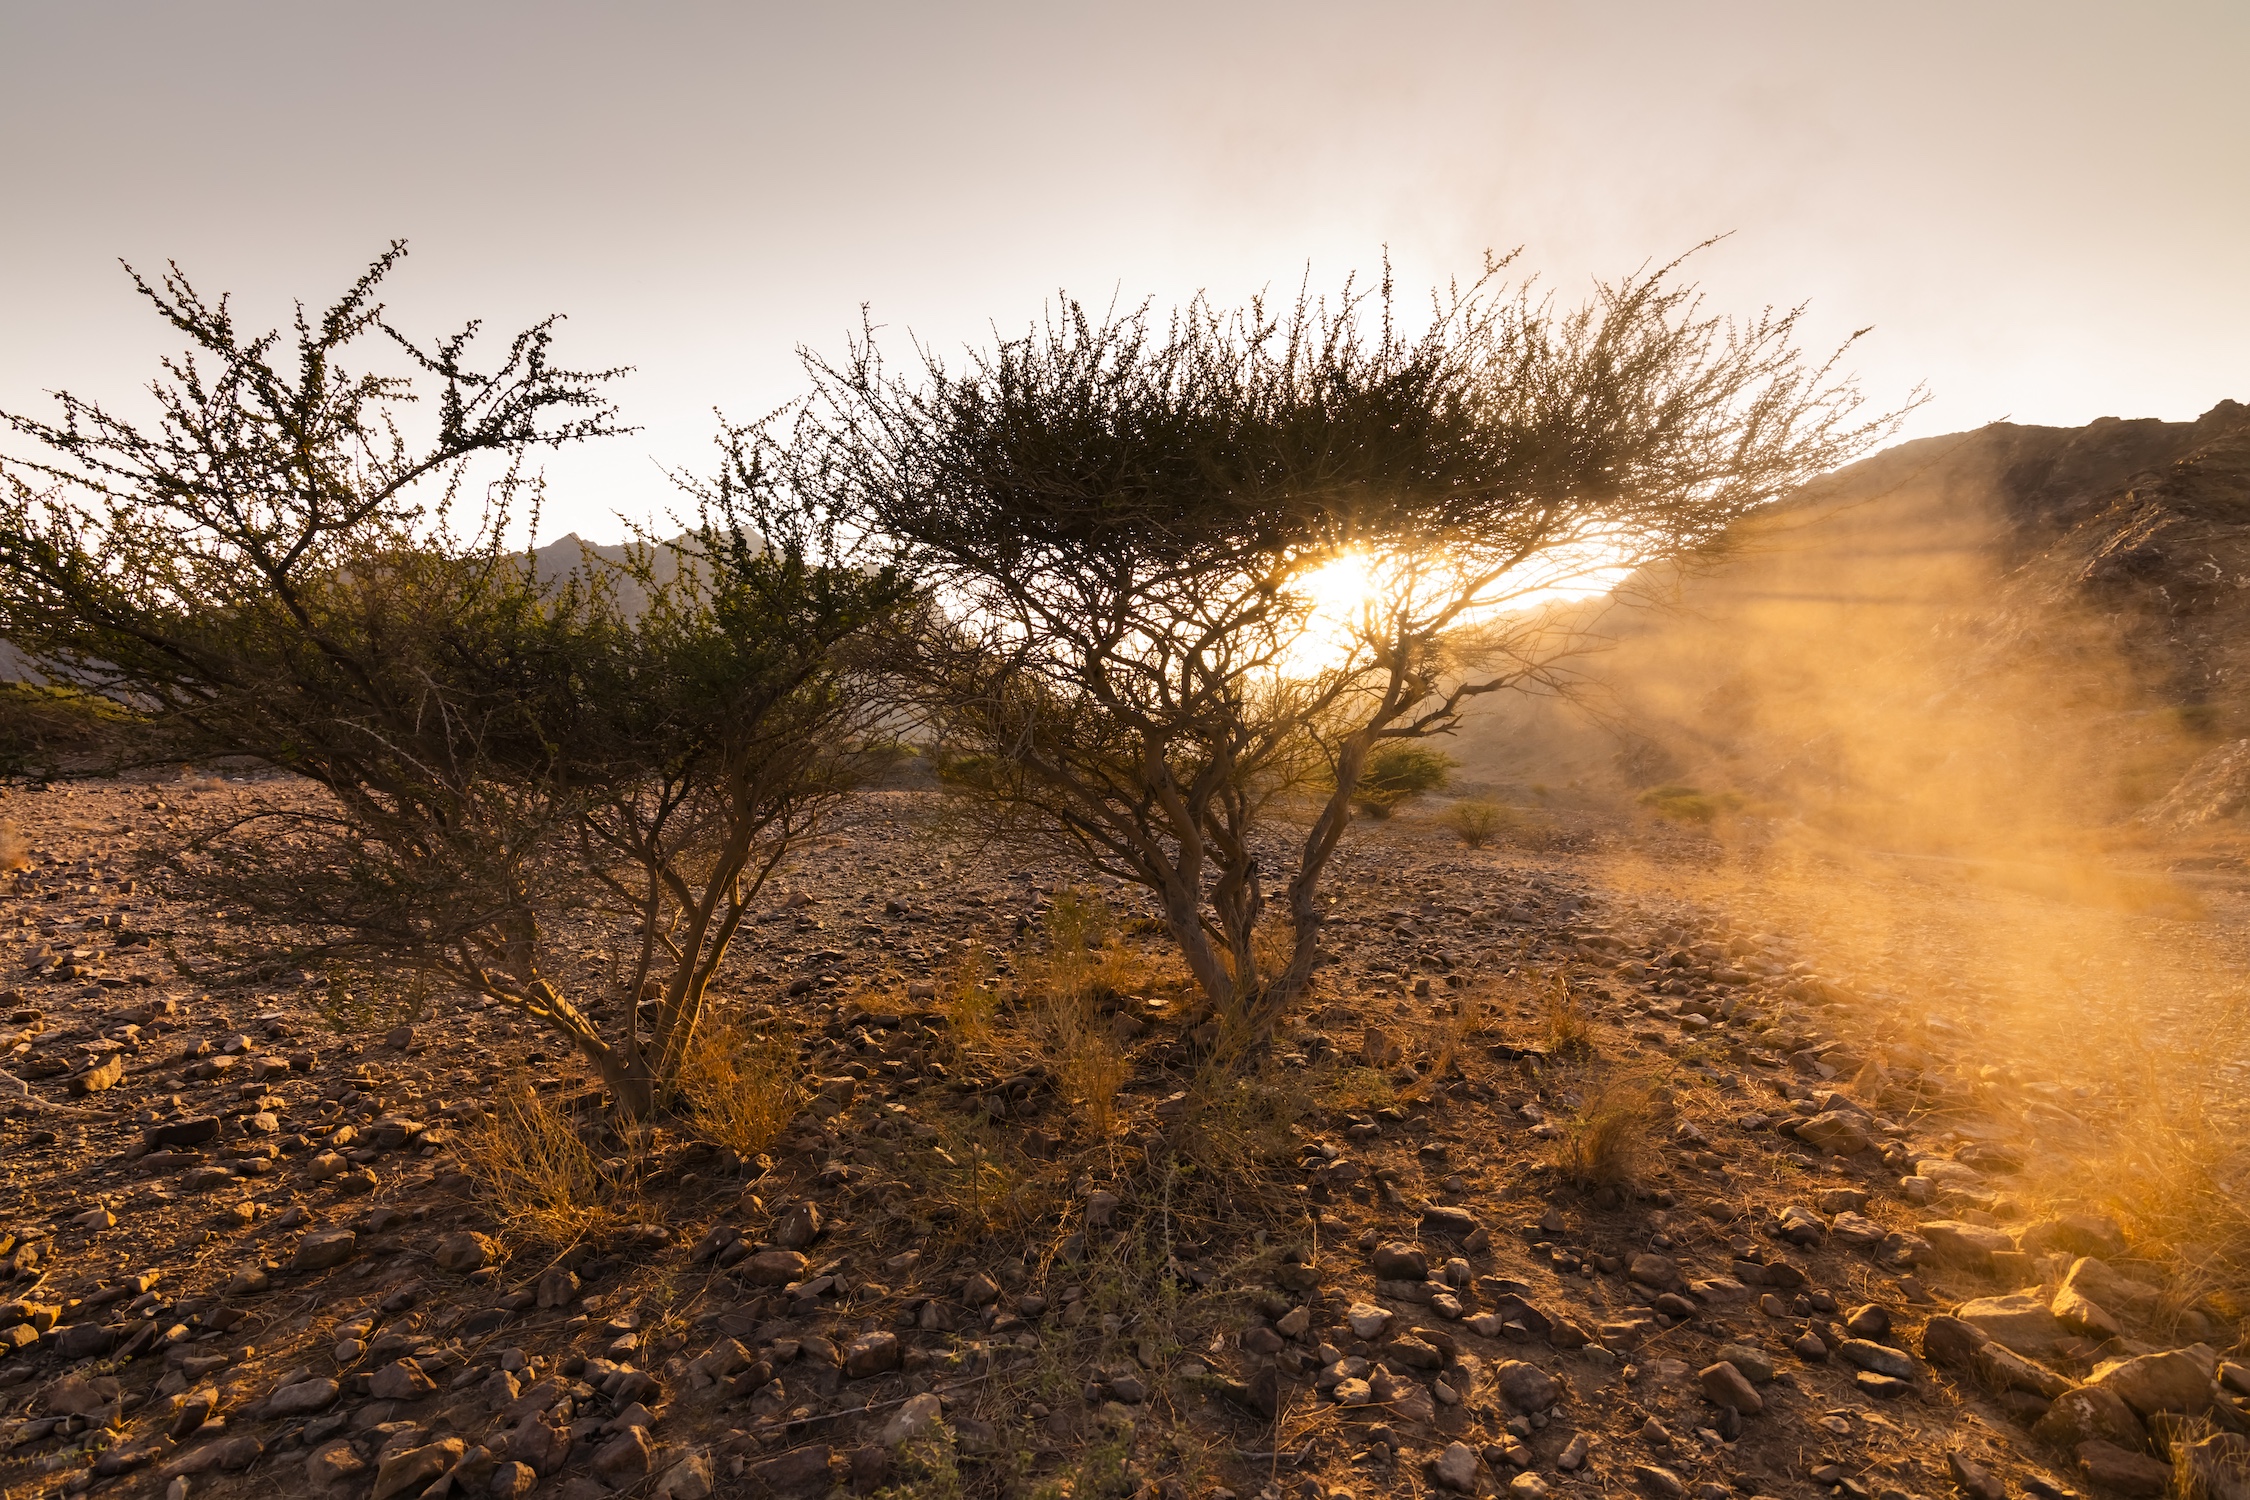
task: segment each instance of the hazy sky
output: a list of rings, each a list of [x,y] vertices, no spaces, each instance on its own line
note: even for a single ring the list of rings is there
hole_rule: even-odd
[[[389,302],[407,328],[434,333],[470,315],[508,327],[561,310],[567,359],[638,366],[621,395],[641,434],[552,459],[548,533],[616,534],[612,512],[646,514],[671,502],[658,465],[703,463],[714,408],[754,416],[796,391],[795,346],[838,347],[865,302],[883,325],[948,345],[1026,323],[1059,286],[1093,300],[1240,294],[1375,267],[1386,244],[1407,287],[1474,270],[1483,249],[1514,247],[1564,295],[1730,230],[1697,271],[1718,308],[1810,301],[1816,338],[1876,324],[1856,363],[1877,399],[1929,384],[1915,434],[2013,420],[2074,425],[2104,414],[2187,418],[2250,384],[2250,3],[2209,3],[1563,4],[936,4],[214,3],[210,0],[0,0],[0,406],[22,410],[51,388],[129,394],[169,342],[116,269],[170,258],[265,322],[339,289],[394,235],[413,242]]]

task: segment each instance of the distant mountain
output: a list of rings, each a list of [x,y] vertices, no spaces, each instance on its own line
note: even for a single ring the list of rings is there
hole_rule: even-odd
[[[1544,781],[1622,793],[1670,782],[1729,792],[1860,835],[1933,848],[2042,839],[2123,819],[2159,804],[2197,764],[2250,735],[2250,421],[2250,409],[2229,400],[2190,423],[2104,419],[2075,430],[2006,424],[1903,444],[1820,480],[1737,528],[1725,552],[1690,569],[1644,576],[1591,618],[1611,648],[1588,660],[1576,701],[1516,698],[1479,717],[1461,736],[1465,777],[1507,785]]]

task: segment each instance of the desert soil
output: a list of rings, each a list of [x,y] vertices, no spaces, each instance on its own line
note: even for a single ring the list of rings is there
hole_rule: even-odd
[[[0,1493],[233,1496],[726,1494],[1387,1495],[1909,1496],[2159,1492],[2175,1462],[2220,1466],[2250,1429],[2241,1286],[2134,1185],[2158,1123],[2239,1138],[2241,898],[2219,892],[2201,920],[2111,911],[1808,856],[1748,853],[1645,822],[1559,817],[1532,847],[1458,848],[1424,815],[1363,827],[1337,868],[1328,962],[1251,1087],[1199,1079],[1190,1000],[1158,963],[1110,1019],[1131,1063],[1110,1130],[1096,1139],[1016,1018],[1062,867],[1013,869],[946,842],[929,792],[868,793],[798,858],[733,956],[725,991],[753,1023],[797,1022],[808,1104],[764,1161],[740,1161],[675,1127],[634,1142],[608,1223],[567,1245],[500,1216],[463,1161],[495,1091],[519,1077],[576,1100],[586,1080],[560,1042],[506,1012],[437,997],[412,1019],[365,1015],[295,972],[248,980],[219,960],[259,934],[173,899],[152,867],[191,822],[261,794],[253,782],[69,783],[4,795],[32,858],[0,891],[0,1443]],[[985,954],[1002,1009],[982,1039],[959,1035],[947,1001],[968,949]],[[1558,1165],[1609,1125],[1621,1132],[1584,1182]],[[587,973],[603,974],[622,937],[575,933]],[[1108,888],[1127,922],[1148,909]]]

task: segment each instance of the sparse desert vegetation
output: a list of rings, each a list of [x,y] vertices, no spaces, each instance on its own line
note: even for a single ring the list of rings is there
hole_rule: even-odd
[[[729,428],[677,527],[561,559],[501,544],[523,454],[609,431],[602,376],[558,370],[542,323],[480,365],[467,338],[408,346],[445,399],[428,447],[404,446],[403,387],[336,373],[356,338],[393,335],[370,301],[394,254],[279,356],[174,275],[143,290],[229,382],[171,374],[147,428],[70,396],[0,508],[0,636],[108,707],[62,763],[12,762],[0,832],[7,1069],[0,1121],[0,1481],[9,1493],[448,1495],[1345,1496],[1423,1493],[1898,1496],[2231,1493],[2250,1422],[2239,883],[2151,901],[2229,853],[2230,758],[2206,757],[2164,817],[2193,819],[2202,866],[2170,868],[2160,833],[2078,847],[2145,867],[2077,880],[1998,879],[1999,863],[1846,843],[1873,794],[1703,791],[1718,780],[1529,779],[1423,811],[1466,760],[1474,705],[1526,684],[1563,703],[1592,626],[1518,569],[1603,534],[1650,568],[1678,561],[1881,435],[1779,319],[1723,330],[1664,274],[1627,280],[1575,314],[1479,280],[1406,329],[1390,297],[1062,320],[971,359],[888,368],[871,342],[810,368],[806,402],[766,424]],[[493,508],[460,538],[411,491],[487,460]],[[1322,616],[1338,568],[1386,601]]]

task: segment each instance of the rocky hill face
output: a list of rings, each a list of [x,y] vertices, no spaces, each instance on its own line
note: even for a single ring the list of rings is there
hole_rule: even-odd
[[[2225,768],[2250,760],[2233,746],[2250,733],[2250,712],[2233,689],[2250,665],[2250,409],[2230,400],[2189,423],[2103,419],[2078,430],[1996,424],[1978,431],[1904,444],[1827,478],[1740,529],[1727,553],[1679,574],[1641,579],[1591,621],[1608,648],[1589,658],[1577,698],[1505,704],[1463,736],[1470,777],[1633,790],[1670,782],[1726,790],[1879,842],[1936,847],[2040,843],[2152,812],[2160,824],[2243,803]],[[2187,802],[2162,812],[2187,777]]]

